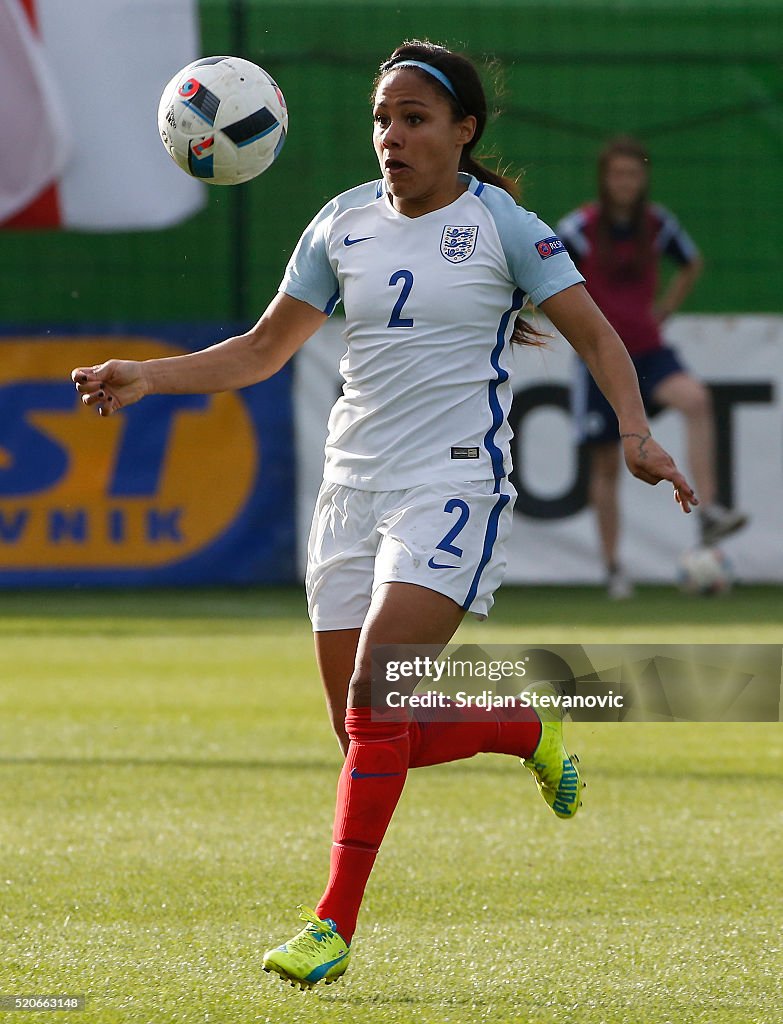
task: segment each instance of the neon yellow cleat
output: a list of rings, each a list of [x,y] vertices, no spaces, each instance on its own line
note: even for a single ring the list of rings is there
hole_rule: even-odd
[[[284,980],[290,981],[293,986],[299,985],[303,989],[310,988],[322,980],[328,985],[338,980],[346,971],[350,958],[350,948],[336,930],[336,923],[330,919],[321,920],[311,909],[299,905],[300,918],[306,922],[306,927],[294,937],[280,946],[265,953],[262,968],[267,972],[275,972]]]
[[[557,816],[564,819],[573,819],[581,805],[581,792],[585,785],[581,780],[577,766],[578,762],[576,755],[569,755],[564,745],[562,722],[563,712],[554,700],[546,704],[535,703],[534,707],[541,721],[543,733],[531,758],[523,759],[522,763],[531,771],[543,798]],[[528,687],[525,692],[539,697],[558,697],[558,690],[551,682],[539,682]]]

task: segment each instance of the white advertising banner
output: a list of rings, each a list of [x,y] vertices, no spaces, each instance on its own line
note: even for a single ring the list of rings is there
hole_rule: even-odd
[[[87,0],[0,0],[0,92],[3,97],[4,150],[0,166],[0,225],[15,228],[60,228],[84,231],[140,230],[168,227],[196,213],[205,203],[205,186],[181,173],[168,157],[158,137],[156,117],[160,94],[174,72],[200,55],[198,0]]]
[[[688,365],[712,390],[718,437],[718,498],[750,513],[750,526],[721,544],[739,579],[748,582],[783,581],[783,316],[750,316],[682,315],[667,324],[667,338]],[[519,494],[509,554],[508,583],[600,582],[603,574],[593,516],[586,504],[587,467],[574,441],[569,406],[569,386],[574,357],[568,344],[554,332],[545,349],[517,348],[511,423],[515,431],[513,480]],[[297,355],[295,394],[298,476],[298,522],[300,562],[303,566],[310,517],[321,478],[326,419],[341,386],[337,366],[344,347],[341,319],[333,318]],[[639,581],[673,582],[681,553],[698,542],[697,517],[682,515],[667,484],[653,488],[624,473],[621,496],[623,518],[622,561],[631,577]],[[653,419],[653,432],[688,474],[684,425],[679,414],[666,411]]]

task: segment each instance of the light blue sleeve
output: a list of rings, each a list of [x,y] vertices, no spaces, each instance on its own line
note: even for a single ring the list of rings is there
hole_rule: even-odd
[[[340,298],[338,281],[329,260],[327,247],[328,233],[332,218],[337,210],[336,202],[332,200],[318,214],[305,229],[290,259],[278,290],[307,303],[330,316]]]
[[[518,206],[510,195],[498,187],[485,185],[479,196],[494,220],[512,279],[536,306],[567,287],[584,282],[584,278],[575,267],[564,244],[551,228],[534,214]]]

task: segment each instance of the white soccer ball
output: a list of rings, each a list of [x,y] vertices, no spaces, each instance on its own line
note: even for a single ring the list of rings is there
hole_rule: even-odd
[[[232,185],[248,181],[265,171],[277,157],[285,141],[288,124],[287,107],[281,90],[265,70],[245,58],[216,56],[196,60],[175,75],[163,91],[158,110],[158,127],[163,144],[176,164],[188,174],[209,184]]]
[[[679,562],[679,586],[683,593],[706,596],[724,594],[730,591],[734,581],[731,565],[723,552],[715,547],[697,547],[684,553]]]

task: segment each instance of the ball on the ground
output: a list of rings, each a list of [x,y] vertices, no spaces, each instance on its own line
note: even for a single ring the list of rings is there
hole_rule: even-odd
[[[687,594],[708,596],[724,594],[730,591],[734,582],[732,567],[725,555],[719,548],[702,546],[686,551],[680,559],[678,574],[680,589]]]
[[[278,155],[285,141],[288,125],[286,102],[278,85],[264,69],[244,58],[224,56],[202,58],[190,64],[175,75],[163,91],[158,110],[158,128],[164,146],[178,166],[188,174],[209,184],[232,185],[250,180],[269,168]]]

